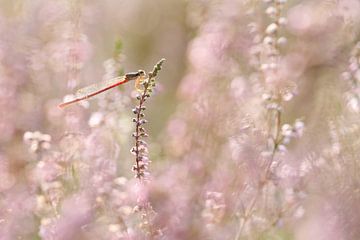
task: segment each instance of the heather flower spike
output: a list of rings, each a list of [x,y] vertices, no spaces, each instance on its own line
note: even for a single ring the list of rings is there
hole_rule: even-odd
[[[148,170],[149,163],[151,162],[148,156],[148,152],[147,143],[143,139],[148,136],[144,126],[148,121],[144,119],[145,115],[144,112],[146,108],[144,105],[145,101],[150,97],[152,92],[156,85],[155,83],[155,79],[162,66],[165,59],[161,59],[154,67],[152,72],[149,72],[148,77],[142,80],[137,88],[139,92],[136,97],[138,104],[132,111],[135,116],[132,121],[135,123],[135,131],[132,135],[135,139],[135,144],[130,151],[135,157],[135,163],[132,168],[132,171],[135,172],[135,177],[141,181],[139,183],[142,187],[149,179],[150,174]],[[140,227],[147,236],[152,239],[156,236],[161,236],[161,230],[154,226],[153,224],[156,213],[153,209],[151,203],[143,196],[139,196],[137,200],[138,203],[133,212],[139,212],[141,216],[141,220]]]
[[[165,59],[161,59],[154,67],[152,72],[149,71],[148,78],[144,78],[141,82],[137,83],[140,86],[136,88],[140,91],[136,97],[138,104],[132,111],[136,117],[132,119],[136,126],[135,131],[132,135],[135,139],[135,146],[131,149],[131,153],[135,155],[136,164],[131,169],[136,173],[135,177],[139,179],[147,179],[148,174],[148,165],[150,162],[147,153],[148,153],[147,144],[143,139],[148,136],[144,127],[144,126],[148,121],[143,117],[145,116],[144,112],[146,108],[143,103],[150,97],[152,92],[156,85],[155,83],[155,79],[158,73],[161,69],[163,62],[164,64]]]

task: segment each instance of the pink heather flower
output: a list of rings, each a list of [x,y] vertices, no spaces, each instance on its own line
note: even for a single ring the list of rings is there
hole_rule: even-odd
[[[189,60],[192,65],[199,71],[205,73],[210,70],[216,73],[220,67],[219,63],[222,57],[222,51],[224,50],[225,44],[222,34],[219,31],[217,34],[216,30],[212,30],[208,32],[200,37],[194,40],[193,41],[190,46],[191,51],[189,51]]]
[[[143,203],[147,202],[148,198],[148,194],[149,189],[148,188],[146,185],[140,183],[138,179],[133,179],[129,181],[128,184],[126,192],[128,193],[129,199],[130,200],[133,202]]]
[[[39,162],[38,162],[35,169],[37,178],[40,182],[40,183],[45,182],[49,182],[53,181],[57,178],[63,174],[65,169],[54,161],[41,161]]]
[[[107,140],[110,141],[108,137],[109,137],[107,133],[101,129],[94,129],[91,134],[87,137],[85,143],[86,151],[84,152],[87,157],[94,158],[99,158],[99,162],[102,159],[107,158],[110,156],[108,147],[107,143],[110,144]]]
[[[78,235],[80,237],[82,229],[92,220],[94,210],[92,200],[90,195],[84,192],[78,193],[64,200],[60,214],[61,214],[59,218],[55,219],[43,219],[39,234],[43,239],[48,240],[57,240],[76,239]]]
[[[195,98],[197,97],[199,92],[206,88],[206,84],[207,80],[206,79],[203,75],[195,73],[194,73],[187,75],[182,81],[179,90],[179,95],[184,99],[190,100]]]
[[[30,234],[35,231],[36,231],[36,227],[34,223],[32,214],[34,210],[36,205],[35,198],[25,187],[21,186],[16,186],[2,195],[0,206],[0,240],[10,240],[25,236]]]
[[[299,4],[289,10],[288,17],[288,23],[290,30],[291,30],[298,34],[303,34],[311,29],[315,23],[315,13],[312,9],[310,5],[303,4]]]
[[[66,39],[57,41],[51,43],[46,46],[47,55],[49,56],[49,61],[50,65],[55,72],[62,72],[67,70],[70,68],[74,67],[78,69],[82,68],[86,62],[90,59],[92,52],[92,48],[90,43],[85,35],[81,35],[79,39]]]

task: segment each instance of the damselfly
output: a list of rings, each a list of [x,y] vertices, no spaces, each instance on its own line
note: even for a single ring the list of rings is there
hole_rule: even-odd
[[[77,91],[74,96],[69,99],[66,99],[63,103],[59,104],[59,108],[63,108],[71,104],[87,99],[99,94],[110,89],[118,86],[130,81],[135,80],[135,85],[139,90],[140,83],[145,79],[146,75],[145,71],[141,70],[138,70],[140,71],[124,74],[126,75],[107,80],[85,87]]]

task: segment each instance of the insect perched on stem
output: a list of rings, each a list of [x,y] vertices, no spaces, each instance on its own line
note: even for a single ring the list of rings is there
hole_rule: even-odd
[[[145,71],[141,70],[136,71],[138,72],[134,72],[128,73],[123,76],[118,77],[100,82],[83,88],[77,91],[74,96],[70,99],[65,101],[57,106],[61,108],[63,108],[74,103],[87,99],[106,91],[112,88],[114,88],[123,84],[130,81],[135,80],[135,86],[138,90],[140,89],[140,85],[144,79],[145,79],[146,75]]]

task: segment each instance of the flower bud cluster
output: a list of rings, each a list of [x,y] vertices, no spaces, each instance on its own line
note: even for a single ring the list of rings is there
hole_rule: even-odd
[[[24,133],[23,138],[24,142],[29,145],[30,152],[37,153],[43,150],[46,150],[50,149],[51,145],[51,136],[47,134],[44,134],[38,131],[32,132],[28,131]]]
[[[288,139],[296,137],[300,137],[303,135],[304,127],[304,122],[299,119],[297,119],[293,125],[287,124],[282,125],[281,132],[281,133],[284,137]],[[289,142],[285,140],[284,140],[284,142]]]
[[[213,224],[221,222],[222,218],[224,217],[225,211],[225,202],[223,194],[219,192],[207,192],[206,195],[205,205],[203,210],[202,212],[202,216],[207,222],[210,228]]]
[[[281,12],[283,8],[286,1],[276,0],[264,0],[267,6],[265,12],[266,14],[271,20],[270,24],[265,28],[265,34],[262,41],[264,52],[263,60],[260,69],[265,73],[269,71],[273,71],[277,69],[279,60],[278,59],[280,54],[279,50],[281,46],[285,45],[287,43],[287,39],[284,37],[279,35],[280,28],[285,25],[287,21],[286,18],[281,16]]]
[[[278,144],[277,150],[281,152],[286,152],[286,149],[287,151],[286,145],[289,144],[292,138],[298,138],[302,136],[303,134],[304,128],[305,126],[303,121],[299,119],[296,119],[294,124],[292,125],[288,124],[284,124],[281,126],[281,130],[280,132],[281,136],[280,140]]]
[[[282,106],[278,103],[280,102],[278,98],[273,94],[269,93],[264,93],[262,96],[263,102],[264,100],[265,108],[269,111],[276,111],[281,112],[282,110]]]
[[[144,112],[146,108],[143,104],[150,96],[147,92],[147,89],[144,85],[144,90],[142,94],[138,94],[137,98],[139,101],[139,105],[132,110],[136,117],[132,119],[136,126],[136,130],[132,135],[135,139],[135,146],[132,146],[131,153],[135,155],[136,159],[136,163],[133,165],[132,169],[136,174],[136,178],[142,179],[147,177],[149,174],[148,170],[148,166],[150,162],[148,156],[148,146],[144,138],[148,137],[144,126],[148,121],[144,118],[145,114]]]

